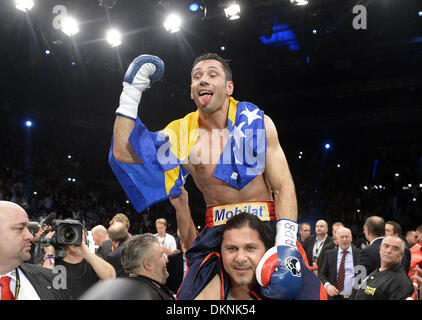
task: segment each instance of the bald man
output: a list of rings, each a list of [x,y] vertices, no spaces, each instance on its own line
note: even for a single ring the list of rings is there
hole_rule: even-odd
[[[362,250],[361,255],[361,264],[366,267],[367,275],[377,269],[380,265],[380,257],[379,253],[381,244],[383,239],[385,235],[385,222],[383,218],[378,216],[371,216],[366,219],[364,224],[363,231],[366,238],[370,243],[370,245]]]
[[[115,249],[105,257],[105,261],[109,262],[113,267],[116,273],[116,277],[126,277],[129,275],[125,272],[121,262],[121,253],[122,247],[126,240],[129,239],[129,234],[125,224],[121,222],[115,222],[108,228],[108,235],[113,245],[117,249]]]
[[[303,246],[310,266],[315,266],[318,258],[321,252],[322,247],[327,243],[331,242],[331,238],[328,234],[328,223],[324,220],[318,220],[315,227],[315,234],[307,238]]]
[[[23,208],[16,204],[8,201],[0,201],[0,272],[1,300],[71,300],[69,292],[65,289],[54,288],[53,283],[54,275],[51,269],[48,269],[26,263],[30,258],[31,243],[32,235],[28,229],[29,221],[27,214]]]
[[[102,225],[98,225],[93,228],[92,227],[91,233],[94,241],[98,248],[96,251],[97,255],[104,259],[108,254],[112,252],[112,243],[109,239],[108,233],[106,228]]]
[[[352,240],[353,240],[351,230],[347,228],[343,227],[336,231],[336,239],[338,246],[337,248],[326,251],[324,261],[322,266],[320,266],[319,277],[327,290],[328,298],[331,300],[349,300],[352,294],[355,276],[354,267],[359,264],[359,254],[360,250],[351,246]]]

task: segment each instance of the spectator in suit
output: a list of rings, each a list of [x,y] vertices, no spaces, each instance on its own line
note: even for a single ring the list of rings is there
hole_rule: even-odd
[[[344,224],[341,222],[335,222],[332,226],[332,238],[330,242],[325,243],[321,250],[321,252],[317,260],[318,271],[321,267],[322,267],[326,251],[336,248],[338,246],[338,242],[335,235],[336,235],[337,230],[344,227]]]
[[[107,230],[103,225],[98,225],[91,229],[91,234],[93,238],[94,242],[98,247],[96,251],[97,255],[104,259],[108,254],[112,252],[112,245],[111,241],[105,241],[110,239],[108,235]]]
[[[342,227],[336,231],[336,236],[338,243],[338,247],[327,251],[323,264],[320,269],[319,276],[327,291],[329,299],[338,300],[347,300],[350,298],[353,289],[355,276],[354,267],[359,264],[359,249],[352,247],[352,234],[350,229]]]
[[[380,257],[380,267],[378,267],[372,272],[368,276],[354,293],[352,297],[353,300],[402,300],[409,299],[414,292],[412,282],[404,271],[401,265],[401,260],[404,254],[404,242],[401,238],[394,236],[386,236],[381,242],[379,253]]]
[[[401,225],[394,221],[387,221],[385,225],[385,236],[391,236],[393,235],[402,238],[403,241],[404,239],[402,236],[402,230]],[[405,245],[404,254],[403,260],[402,258],[401,263],[405,272],[407,273],[409,272],[411,257],[410,248],[407,243],[408,242],[404,241]]]
[[[310,236],[311,232],[311,227],[309,223],[303,222],[304,223],[300,223],[299,228],[299,236],[300,234],[299,241],[302,246],[303,246],[306,239]]]
[[[132,235],[129,232],[130,225],[129,218],[123,213],[118,213],[113,216],[109,223],[109,227],[111,227],[114,223],[118,222],[123,223],[127,230],[129,235],[129,239]],[[103,244],[105,253],[104,251],[105,256],[106,256],[115,249],[116,249],[116,246],[113,246],[113,244],[109,238],[108,240],[104,240]],[[109,251],[108,249],[110,246],[111,250]]]
[[[370,245],[361,251],[361,257],[360,262],[366,269],[367,274],[369,274],[375,270],[380,266],[380,260],[379,249],[385,233],[385,223],[383,218],[378,216],[371,216],[366,219],[364,224],[363,231],[366,238],[369,241]]]
[[[30,259],[31,242],[32,236],[28,228],[29,222],[28,216],[24,209],[17,204],[7,201],[0,201],[0,272],[1,300],[68,300],[72,298],[66,289],[56,289],[53,285],[53,280],[55,276],[51,270],[30,264],[24,263]]]
[[[126,227],[123,223],[119,222],[115,222],[109,227],[108,231],[108,235],[113,245],[116,249],[114,250],[106,256],[105,260],[112,265],[116,273],[116,277],[127,277],[127,273],[125,273],[123,267],[121,263],[121,250],[122,246],[129,237],[129,235]]]
[[[328,234],[328,223],[324,220],[318,220],[315,227],[315,233],[317,234],[311,236],[307,238],[303,246],[307,257],[308,262],[310,266],[315,266],[316,268],[318,258],[321,252],[321,250],[324,244],[330,242],[332,238]]]

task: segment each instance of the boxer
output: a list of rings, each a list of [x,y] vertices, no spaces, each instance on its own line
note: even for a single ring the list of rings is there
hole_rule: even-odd
[[[186,253],[189,262],[188,271],[178,293],[178,299],[224,299],[227,293],[218,250],[221,242],[221,227],[235,214],[246,210],[273,224],[277,231],[275,248],[262,260],[262,286],[266,289],[264,295],[278,299],[289,299],[299,297],[310,299],[320,297],[320,283],[317,278],[312,279],[318,288],[310,294],[301,294],[303,272],[298,272],[301,267],[306,269],[306,262],[298,252],[297,241],[297,204],[294,185],[285,155],[279,143],[276,127],[270,117],[252,103],[235,101],[231,96],[235,89],[228,61],[215,54],[210,53],[198,57],[193,64],[191,75],[191,98],[197,106],[197,111],[190,113],[184,118],[171,122],[163,131],[156,133],[149,132],[138,116],[138,108],[143,92],[164,74],[164,63],[157,56],[141,55],[132,62],[124,78],[120,104],[117,110],[109,162],[119,181],[138,212],[157,202],[179,194],[187,175],[191,174],[196,185],[202,193],[207,207],[207,226]],[[252,165],[242,157],[241,139],[245,139],[245,153],[256,155],[257,160]],[[169,150],[162,150],[168,144]],[[219,136],[215,140],[216,129]],[[288,289],[280,291],[280,286]]]

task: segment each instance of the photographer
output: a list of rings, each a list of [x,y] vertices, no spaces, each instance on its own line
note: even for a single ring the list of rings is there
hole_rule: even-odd
[[[56,266],[64,266],[66,270],[67,287],[73,299],[77,299],[81,295],[89,288],[100,280],[112,279],[116,277],[114,267],[94,253],[90,252],[85,242],[85,234],[83,234],[81,245],[67,245],[65,248],[65,256],[62,258],[55,258],[54,254],[56,250],[53,246],[46,247],[45,250],[47,255],[44,264],[52,268]],[[48,236],[53,236],[53,233],[50,233]]]

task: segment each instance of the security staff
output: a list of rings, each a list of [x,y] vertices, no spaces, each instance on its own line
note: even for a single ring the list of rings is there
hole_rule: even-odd
[[[380,254],[381,266],[371,273],[369,275],[362,283],[359,288],[352,297],[353,300],[403,300],[409,298],[413,293],[413,287],[411,281],[401,267],[401,260],[404,254],[404,243],[401,238],[394,236],[388,236],[383,239],[380,248]]]

